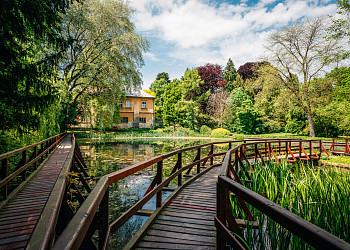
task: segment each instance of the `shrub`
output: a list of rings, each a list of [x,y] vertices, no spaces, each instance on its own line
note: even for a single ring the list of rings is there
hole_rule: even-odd
[[[211,136],[215,137],[216,136],[226,136],[230,135],[230,131],[226,129],[220,128],[216,128],[218,129],[214,129],[211,134]]]
[[[203,125],[200,129],[200,134],[205,135],[210,135],[212,133],[212,129],[205,125]]]
[[[268,121],[264,123],[265,129],[266,132],[269,133],[276,133],[281,131],[281,127],[279,123],[280,122],[278,122],[274,120],[268,120]]]

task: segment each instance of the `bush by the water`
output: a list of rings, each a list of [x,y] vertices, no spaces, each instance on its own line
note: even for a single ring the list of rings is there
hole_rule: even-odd
[[[230,135],[230,131],[226,129],[220,128],[216,128],[218,129],[214,129],[211,134],[211,136],[215,137],[216,136],[228,136]]]
[[[213,130],[209,127],[205,125],[203,125],[200,129],[200,134],[207,135],[211,135],[212,131]]]

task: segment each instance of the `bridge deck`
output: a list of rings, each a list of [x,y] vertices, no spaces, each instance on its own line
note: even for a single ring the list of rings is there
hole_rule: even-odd
[[[67,136],[64,140],[43,164],[43,165],[39,171],[27,184],[7,205],[0,213],[0,249],[25,249],[33,231],[39,219],[48,199],[58,177],[70,151],[72,145],[71,136]]]
[[[171,202],[160,214],[145,236],[135,249],[215,249],[216,239],[216,229],[214,225],[214,218],[216,214],[216,184],[220,167],[218,166],[205,173],[182,189],[174,198]]]

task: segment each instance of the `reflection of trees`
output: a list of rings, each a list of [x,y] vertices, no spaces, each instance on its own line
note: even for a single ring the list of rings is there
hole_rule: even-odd
[[[128,166],[132,164],[146,160],[156,156],[170,152],[179,149],[209,142],[208,140],[177,140],[157,139],[147,140],[144,139],[140,140],[108,141],[86,141],[80,142],[82,152],[89,169],[89,174],[96,184],[100,177]],[[110,214],[109,222],[112,222],[121,216],[122,213],[126,211],[142,198],[146,190],[150,184],[156,172],[150,167],[115,183],[110,186],[109,198]],[[125,245],[143,224],[146,217],[134,216],[126,224],[115,233],[111,239],[110,245],[110,249],[122,249]],[[163,179],[167,178],[177,161],[177,155],[163,161]],[[182,153],[183,161],[183,166],[192,162],[197,154],[197,149]],[[206,156],[210,150],[210,146],[202,149],[201,152],[202,157]],[[178,184],[175,178],[169,186],[175,186]],[[196,173],[195,167],[192,173]]]

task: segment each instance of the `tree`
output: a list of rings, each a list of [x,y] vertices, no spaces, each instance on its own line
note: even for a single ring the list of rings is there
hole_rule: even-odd
[[[169,74],[165,72],[161,72],[163,73],[158,73],[156,79],[157,80],[163,79],[166,80],[167,84],[171,83],[170,82],[169,78]]]
[[[178,79],[174,79],[170,84],[166,86],[166,89],[164,95],[164,100],[162,112],[163,117],[163,121],[165,125],[173,125],[175,131],[175,124],[177,124],[179,120],[179,116],[177,111],[176,109],[176,105],[181,98],[181,92],[179,89],[180,82]]]
[[[228,99],[229,95],[229,92],[225,89],[223,88],[218,90],[214,93],[210,95],[208,102],[208,107],[207,105],[208,112],[218,123],[221,128],[223,127],[224,120],[227,118],[228,114],[228,110],[230,107]]]
[[[230,57],[229,59],[226,66],[223,71],[223,78],[226,82],[224,86],[225,89],[229,92],[231,92],[234,88],[241,87],[243,86],[237,86],[237,78],[238,74],[235,68],[235,66]]]
[[[240,66],[237,72],[240,75],[244,82],[246,82],[246,80],[253,80],[257,78],[258,76],[257,69],[267,63],[265,62],[248,62],[243,65]]]
[[[71,1],[65,0],[44,0],[32,1],[25,0],[21,1],[2,1],[0,13],[0,123],[0,130],[16,129],[21,131],[25,129],[34,128],[38,128],[41,115],[46,111],[57,97],[55,87],[55,82],[57,75],[57,67],[60,54],[64,49],[66,42],[60,35],[60,30],[58,26],[61,21],[59,14],[65,12]]]
[[[156,95],[156,105],[160,108],[162,108],[164,101],[164,96],[165,90],[168,84],[166,80],[162,78],[156,80],[152,83],[150,87],[151,91],[153,91]]]
[[[115,110],[115,100],[119,98],[122,90],[140,86],[142,82],[139,69],[143,64],[143,60],[142,53],[148,50],[149,44],[147,40],[136,33],[134,25],[130,20],[133,10],[129,7],[129,3],[119,0],[103,0],[99,1],[89,0],[85,0],[82,4],[74,3],[63,17],[64,22],[62,26],[64,37],[73,41],[70,45],[61,64],[62,79],[67,89],[67,99],[72,98],[70,102],[74,105],[81,99],[87,106],[86,102],[95,99],[100,101],[95,102],[95,113],[99,110],[104,112],[103,117],[112,117]],[[103,105],[104,108],[96,107],[96,105]],[[110,118],[109,122],[113,122]]]
[[[193,93],[194,96],[200,96],[205,93],[209,91],[212,93],[216,91],[217,89],[221,88],[225,85],[225,81],[223,79],[223,75],[221,66],[216,64],[211,64],[207,64],[196,68],[198,72],[198,74],[203,82],[200,85],[200,92],[199,94]],[[201,106],[202,112],[206,112],[207,101],[201,101]]]
[[[306,19],[302,22],[298,22],[291,26],[287,27],[280,31],[273,33],[269,36],[265,47],[266,55],[264,59],[270,62],[279,72],[281,81],[294,95],[308,118],[310,133],[310,137],[315,137],[314,125],[313,123],[312,110],[309,97],[310,81],[316,77],[327,64],[323,57],[329,58],[328,63],[333,58],[337,56],[338,46],[338,42],[332,39],[326,40],[324,38],[326,34],[327,24],[327,19],[323,17],[319,17],[315,19]]]

